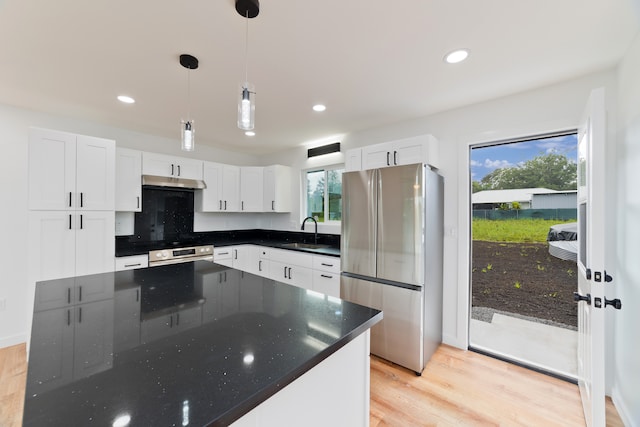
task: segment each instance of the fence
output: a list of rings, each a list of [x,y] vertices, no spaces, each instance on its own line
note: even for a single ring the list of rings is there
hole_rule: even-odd
[[[502,220],[511,219],[550,219],[564,221],[573,220],[577,220],[577,208],[572,208],[570,209],[567,208],[563,209],[530,209],[508,210],[472,210],[472,219]]]

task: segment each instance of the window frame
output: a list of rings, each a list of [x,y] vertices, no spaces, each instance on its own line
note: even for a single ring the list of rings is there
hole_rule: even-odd
[[[308,216],[308,208],[307,175],[311,172],[318,172],[322,171],[324,174],[325,184],[323,198],[324,198],[323,209],[323,217],[326,219],[321,222],[318,222],[319,225],[336,226],[341,226],[341,220],[329,220],[329,208],[328,185],[326,184],[328,181],[328,172],[332,171],[341,170],[343,174],[345,171],[345,164],[340,163],[338,164],[334,164],[314,167],[303,169],[301,174],[302,186],[301,209],[301,218],[306,218]]]

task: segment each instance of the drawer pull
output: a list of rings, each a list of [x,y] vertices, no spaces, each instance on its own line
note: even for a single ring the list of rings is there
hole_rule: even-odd
[[[333,267],[333,264],[321,263],[322,266]]]
[[[135,263],[133,264],[125,264],[124,267],[127,268],[138,266],[141,266],[141,263]]]
[[[219,252],[218,255],[227,255],[230,253],[228,252]]]
[[[333,276],[325,275],[326,274],[321,274],[321,277],[331,279],[333,278]]]

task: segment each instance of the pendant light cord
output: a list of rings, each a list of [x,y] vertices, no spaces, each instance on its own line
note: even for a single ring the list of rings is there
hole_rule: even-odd
[[[246,27],[245,48],[245,85],[248,85],[248,45],[249,29],[248,31],[249,23],[249,19],[248,15],[250,11],[246,10]]]
[[[191,67],[188,67],[188,104],[187,108],[188,112],[187,117],[187,121],[189,122],[191,121],[190,116],[190,75]]]

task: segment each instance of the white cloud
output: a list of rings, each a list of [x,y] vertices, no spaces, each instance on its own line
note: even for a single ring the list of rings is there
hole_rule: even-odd
[[[470,166],[473,167],[481,167],[482,165],[482,163],[475,160],[471,160],[470,162]]]
[[[511,167],[513,166],[509,161],[505,160],[492,160],[488,158],[484,160],[484,167],[485,167],[489,169],[494,169]]]

